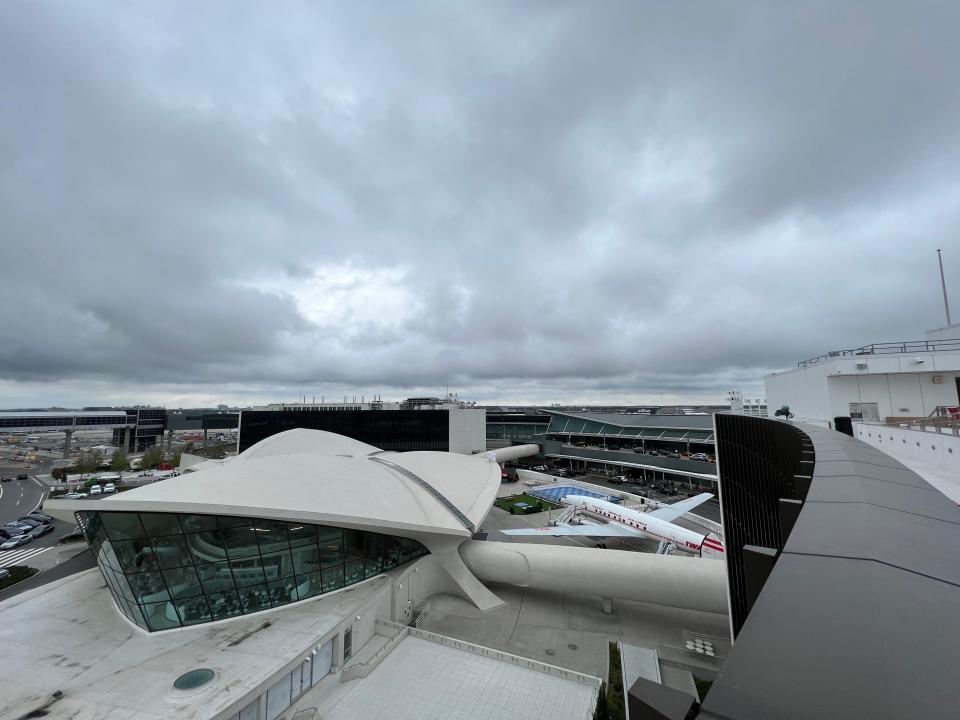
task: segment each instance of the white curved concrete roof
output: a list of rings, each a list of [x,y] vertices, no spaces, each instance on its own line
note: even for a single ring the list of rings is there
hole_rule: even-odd
[[[476,526],[487,514],[500,484],[499,466],[487,458],[442,452],[381,452],[376,448],[339,435],[317,430],[296,429],[275,435],[248,449],[229,463],[208,467],[96,501],[47,501],[49,510],[100,510],[221,514],[283,519],[358,528],[404,531],[419,536],[433,534],[471,536],[470,528],[422,483],[430,486]],[[421,483],[388,464],[400,467],[420,478]]]

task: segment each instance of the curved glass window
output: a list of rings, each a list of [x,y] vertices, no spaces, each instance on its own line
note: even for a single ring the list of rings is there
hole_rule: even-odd
[[[78,519],[118,607],[131,621],[150,631],[186,626],[252,613],[324,594],[362,581],[428,554],[426,548],[414,540],[376,533],[302,523],[239,517],[121,512],[77,512]]]

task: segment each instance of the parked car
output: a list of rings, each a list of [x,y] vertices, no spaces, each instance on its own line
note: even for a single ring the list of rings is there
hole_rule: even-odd
[[[17,522],[31,521],[42,524],[51,524],[55,521],[52,517],[39,513],[30,513],[25,516],[18,518]]]
[[[8,578],[10,575],[10,571],[6,568],[0,568],[0,580]]]
[[[3,476],[5,477],[0,478],[0,482],[9,482],[13,480],[13,478],[8,476]]]
[[[41,525],[33,529],[28,535],[32,538],[37,538],[47,534],[54,531],[54,524],[44,524],[46,525]]]
[[[28,534],[24,534],[11,537],[0,544],[0,550],[11,550],[16,548],[31,541],[32,537]]]
[[[647,453],[648,455],[655,456],[659,455],[658,451],[656,450],[649,450]]]
[[[21,473],[16,476],[17,481],[18,480],[27,480],[29,476],[25,473]]]
[[[708,456],[704,453],[697,453],[690,456],[691,461],[692,460],[705,462],[708,460]]]
[[[80,499],[88,497],[88,493],[75,492],[65,493],[62,497],[64,499]]]
[[[33,529],[33,526],[18,522],[12,522],[3,526],[3,528],[9,536],[13,536],[23,534]]]
[[[104,485],[103,490],[104,493],[116,493],[116,488],[115,484],[111,482]]]
[[[16,521],[15,521],[17,525],[25,526],[32,530],[32,529],[41,525],[45,523],[30,518],[24,517],[25,518],[20,518]]]
[[[100,485],[96,484],[89,487],[89,493],[91,496],[101,494],[103,493],[103,489]]]

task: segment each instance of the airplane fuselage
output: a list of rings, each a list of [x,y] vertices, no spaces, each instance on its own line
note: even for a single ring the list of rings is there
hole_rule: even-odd
[[[681,527],[673,523],[599,499],[585,496],[567,495],[560,500],[563,504],[576,507],[581,511],[625,526],[634,530],[653,540],[674,544],[678,550],[693,554],[701,554],[703,549],[714,552],[723,552],[723,546],[717,539]]]

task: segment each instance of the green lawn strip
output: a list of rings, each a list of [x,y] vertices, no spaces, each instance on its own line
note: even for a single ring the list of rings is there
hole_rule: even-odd
[[[520,494],[508,497],[499,498],[493,503],[498,507],[508,512],[518,503],[525,503],[530,506],[536,507],[541,504],[544,511],[557,509],[562,506],[527,494]],[[516,512],[523,512],[526,508],[516,507]]]
[[[607,687],[606,706],[608,718],[612,720],[625,720],[626,714],[625,690],[623,686],[619,647],[614,641],[608,644],[609,650],[609,681]]]
[[[5,589],[22,581],[31,577],[39,572],[37,569],[25,566],[11,566],[6,568],[10,572],[10,576],[0,580],[0,590]]]

